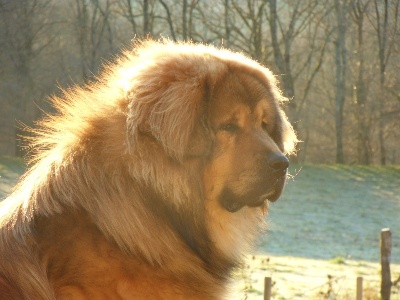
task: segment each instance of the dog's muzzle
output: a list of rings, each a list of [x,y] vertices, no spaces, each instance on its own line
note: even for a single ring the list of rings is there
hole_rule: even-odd
[[[220,203],[228,212],[236,212],[245,206],[254,207],[260,207],[264,205],[266,201],[275,202],[281,195],[285,183],[287,171],[289,165],[289,161],[286,156],[279,152],[273,152],[267,156],[267,166],[265,166],[261,173],[264,173],[257,182],[248,192],[240,196],[227,186],[220,195]]]

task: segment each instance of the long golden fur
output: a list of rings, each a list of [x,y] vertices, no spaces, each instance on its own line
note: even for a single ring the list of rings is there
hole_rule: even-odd
[[[263,217],[267,209],[266,200],[274,201],[279,197],[284,183],[288,162],[284,154],[293,151],[297,139],[280,106],[284,100],[270,71],[243,55],[203,45],[182,43],[142,41],[108,67],[100,78],[86,86],[65,91],[62,97],[52,99],[58,113],[46,117],[35,129],[36,136],[30,144],[34,153],[31,166],[11,195],[0,204],[0,299],[221,299],[225,297],[233,269],[239,265],[243,254],[249,250],[263,223]]]

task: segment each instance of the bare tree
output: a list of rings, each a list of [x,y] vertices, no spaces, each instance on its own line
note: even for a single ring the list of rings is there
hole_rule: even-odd
[[[151,20],[149,16],[149,1],[147,0],[143,0],[143,35],[151,34],[150,30],[151,28],[150,24],[150,20]]]
[[[293,77],[296,85],[296,105],[293,120],[302,120],[298,124],[294,123],[295,127],[301,135],[302,145],[298,152],[297,158],[304,163],[307,156],[308,146],[310,139],[310,133],[314,130],[309,120],[315,118],[314,112],[309,108],[316,104],[312,100],[313,96],[310,97],[310,94],[317,94],[315,91],[315,82],[325,61],[326,54],[329,50],[329,44],[333,31],[331,24],[325,20],[330,11],[330,7],[321,5],[321,7],[315,10],[315,15],[310,21],[308,25],[307,33],[304,37],[309,43],[306,47],[302,48],[302,52],[295,53],[294,60],[301,62],[294,69],[294,73]],[[304,52],[309,52],[306,56]]]
[[[335,114],[336,136],[336,163],[344,163],[343,144],[343,114],[346,91],[346,75],[347,55],[346,40],[347,18],[349,4],[349,0],[335,0],[335,10],[337,26],[336,29],[335,52],[335,59],[336,73],[335,80],[336,94],[335,99],[336,107]]]
[[[241,48],[252,56],[252,57],[261,62],[265,62],[265,45],[263,42],[263,27],[265,20],[264,8],[267,4],[267,0],[253,1],[254,0],[241,1],[236,1],[232,0],[232,6],[236,15],[240,17],[241,23],[235,23],[231,26],[236,35],[241,38],[243,42]],[[231,42],[237,46],[239,45],[237,43]]]
[[[379,121],[379,133],[380,155],[380,164],[385,165],[387,160],[386,156],[385,137],[385,83],[386,76],[385,75],[386,70],[398,32],[399,32],[398,24],[399,4],[400,0],[383,0],[385,1],[374,0],[376,17],[376,29],[378,40],[378,51],[380,75],[379,111],[380,116]],[[389,17],[393,25],[389,28]],[[389,6],[391,6],[391,11],[389,11]],[[392,11],[392,16],[389,15]]]
[[[318,1],[304,1],[298,0],[290,3],[285,3],[284,9],[290,13],[284,21],[278,12],[277,4],[277,0],[269,0],[269,12],[268,17],[272,47],[274,56],[274,61],[281,76],[284,87],[284,93],[291,101],[289,105],[289,115],[295,126],[297,121],[298,114],[297,107],[297,102],[295,96],[295,81],[300,72],[296,75],[292,69],[293,65],[292,58],[293,54],[292,47],[296,39],[307,27],[316,13]],[[315,53],[311,51],[305,65],[299,69],[302,70],[311,60]],[[315,70],[318,71],[319,67]]]
[[[174,26],[173,21],[172,15],[170,10],[169,7],[165,1],[161,0],[159,0],[159,1],[164,9],[166,13],[166,19],[168,23],[170,31],[171,36],[174,41],[178,40],[177,39]]]
[[[356,25],[356,31],[357,35],[356,42],[356,54],[357,78],[354,84],[355,98],[356,109],[357,129],[358,131],[357,136],[358,150],[359,148],[358,161],[362,164],[370,165],[371,159],[371,153],[370,132],[371,122],[372,120],[370,112],[367,105],[368,89],[365,79],[365,75],[366,71],[365,68],[364,45],[364,20],[367,13],[370,0],[354,0],[352,4],[352,13],[353,19]]]
[[[179,39],[178,36],[183,40],[193,40],[193,16],[194,10],[199,2],[199,0],[183,0],[180,2],[169,2],[162,0],[158,0],[163,8],[166,14],[163,18],[167,21],[169,28],[170,34],[173,40]],[[180,8],[181,16],[173,15],[173,12],[177,12]],[[180,22],[176,21],[173,20],[180,20]]]
[[[231,41],[230,42],[231,36],[231,28],[229,19],[230,11],[230,1],[228,0],[224,0],[224,21],[225,31],[224,42],[226,47],[230,47]]]
[[[187,40],[188,38],[188,26],[187,15],[188,5],[187,0],[182,0],[182,36],[183,40]]]
[[[0,128],[0,132],[6,129],[10,134],[1,134],[2,137],[6,137],[7,143],[0,143],[5,146],[1,151],[1,153],[12,155],[22,153],[20,148],[19,137],[22,125],[15,124],[15,120],[27,125],[31,125],[33,121],[39,113],[34,101],[37,94],[34,86],[35,82],[32,72],[32,64],[42,51],[46,47],[52,42],[52,36],[45,36],[48,25],[47,16],[50,5],[50,0],[18,0],[12,1],[0,0],[0,47],[2,52],[0,56],[2,67],[7,70],[6,79],[7,84],[0,86],[0,90],[4,98],[12,101],[4,108],[8,108],[4,115],[0,117],[5,121]]]
[[[79,52],[81,57],[81,65],[82,77],[84,81],[88,81],[97,69],[99,65],[100,58],[105,56],[105,53],[112,53],[113,45],[112,34],[110,22],[110,15],[112,3],[111,0],[103,0],[105,1],[93,0],[87,1],[75,0],[74,15],[75,19],[73,23],[76,30],[76,36],[79,48]],[[103,49],[105,46],[106,50]]]
[[[194,34],[194,23],[194,12],[200,0],[192,0],[189,7],[189,12],[188,29],[188,38],[191,40],[195,39]]]
[[[241,38],[234,32],[235,18],[231,4],[233,0],[220,0],[213,2],[213,5],[209,5],[206,1],[198,1],[198,4],[196,8],[196,19],[199,30],[192,32],[192,36],[197,40],[203,41],[208,43],[223,44],[227,47],[244,50],[236,45],[241,44]]]
[[[155,15],[154,14],[155,4],[155,0],[144,0],[140,1],[136,0],[116,0],[119,8],[119,13],[128,21],[131,26],[133,33],[140,37],[144,37],[149,35],[153,35],[153,28]]]

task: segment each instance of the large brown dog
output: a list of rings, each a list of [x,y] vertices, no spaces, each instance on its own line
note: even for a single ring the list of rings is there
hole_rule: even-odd
[[[225,297],[233,268],[238,266],[244,252],[248,251],[263,222],[268,200],[274,201],[281,195],[289,160],[283,155],[295,149],[296,137],[280,106],[283,100],[270,71],[240,54],[201,45],[146,41],[140,43],[107,69],[99,79],[85,87],[65,91],[63,98],[53,99],[58,113],[47,117],[35,131],[37,137],[30,143],[34,153],[31,167],[12,195],[2,203],[0,215],[0,299],[220,299]]]

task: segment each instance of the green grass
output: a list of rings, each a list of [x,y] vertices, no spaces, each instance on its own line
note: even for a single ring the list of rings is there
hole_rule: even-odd
[[[275,255],[296,256],[329,260],[334,258],[341,257],[345,260],[350,259],[378,262],[380,258],[379,253],[379,237],[381,229],[387,227],[391,228],[392,234],[392,261],[400,263],[400,166],[383,167],[375,166],[317,165],[307,165],[302,167],[296,166],[291,167],[290,173],[295,177],[289,179],[283,195],[278,201],[271,205],[267,221],[269,229],[262,237],[256,252]],[[23,160],[9,157],[0,157],[0,198],[5,197],[12,189],[18,178],[24,171]]]
[[[340,256],[338,256],[330,260],[331,263],[336,264],[342,265],[346,264],[346,262],[344,258]]]

